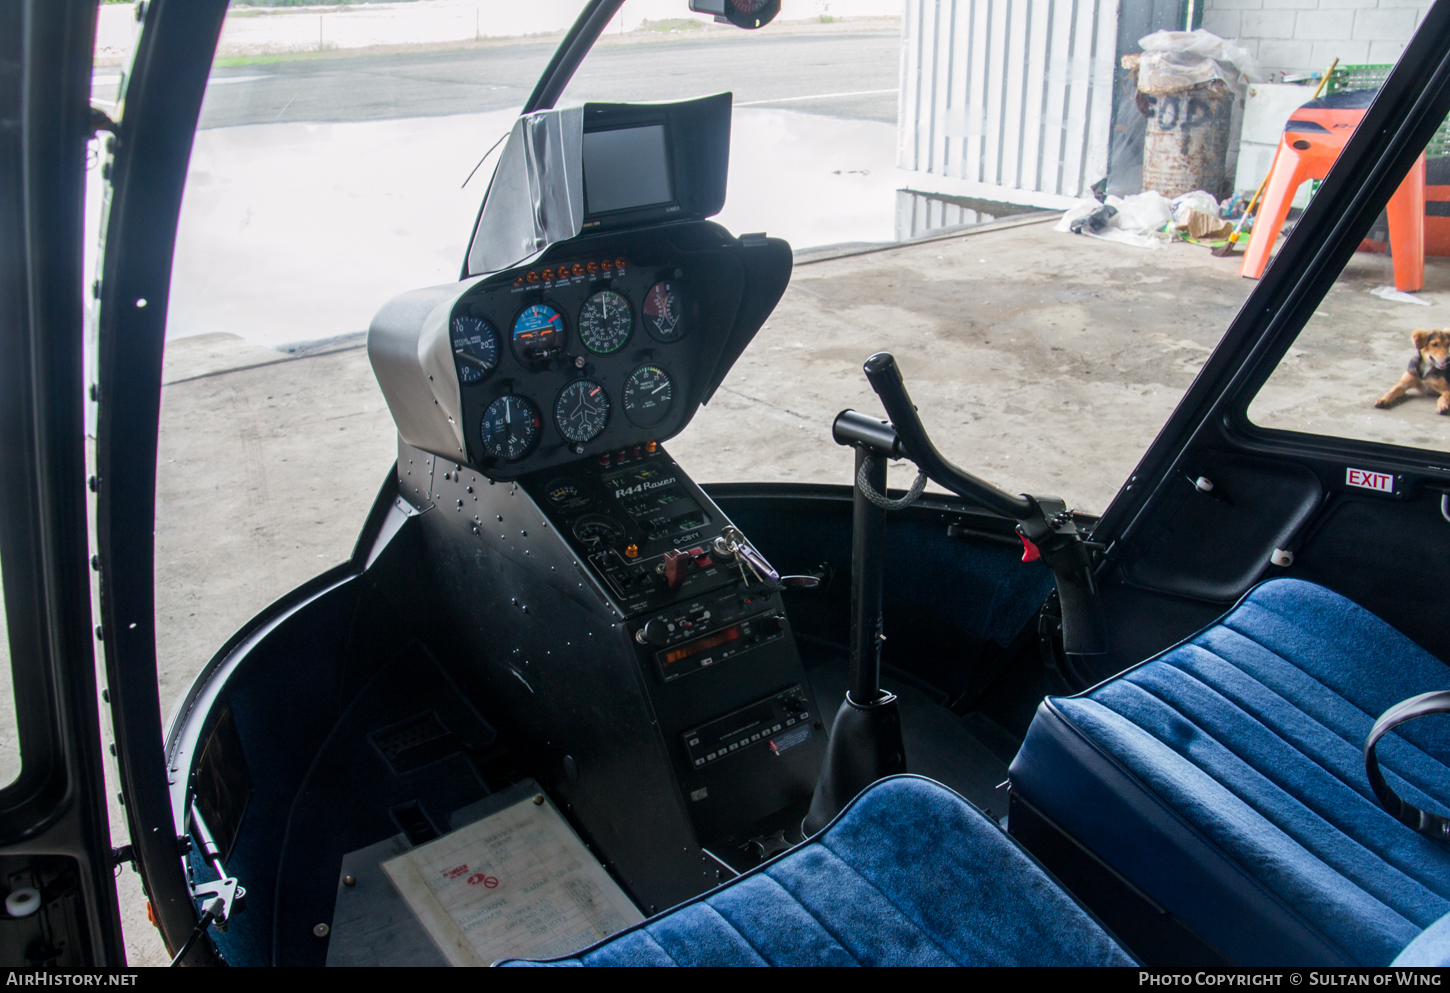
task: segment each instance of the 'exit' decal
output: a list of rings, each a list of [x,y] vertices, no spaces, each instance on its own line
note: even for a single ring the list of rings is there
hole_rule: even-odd
[[[1394,478],[1393,474],[1373,472],[1368,470],[1350,468],[1346,468],[1346,485],[1392,494],[1394,490]]]

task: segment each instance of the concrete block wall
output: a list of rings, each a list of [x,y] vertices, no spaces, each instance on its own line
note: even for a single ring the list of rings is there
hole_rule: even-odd
[[[1205,0],[1202,27],[1222,37],[1235,38],[1252,51],[1266,71],[1295,74],[1325,71],[1336,57],[1343,64],[1385,64],[1395,62],[1430,5],[1422,0]]]

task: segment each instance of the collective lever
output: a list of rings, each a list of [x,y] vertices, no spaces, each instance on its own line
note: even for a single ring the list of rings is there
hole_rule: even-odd
[[[1053,572],[1061,602],[1064,650],[1071,655],[1094,655],[1106,652],[1106,636],[1090,556],[1066,503],[1056,496],[1013,495],[953,465],[936,450],[909,396],[896,361],[890,353],[880,352],[867,359],[863,370],[890,418],[890,424],[850,410],[838,415],[832,431],[839,444],[869,448],[879,456],[909,459],[940,486],[1017,521],[1017,531],[1024,544],[1024,562],[1040,558]]]

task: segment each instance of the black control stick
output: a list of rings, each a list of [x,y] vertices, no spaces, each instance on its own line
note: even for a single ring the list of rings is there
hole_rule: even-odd
[[[808,814],[801,827],[807,837],[826,826],[853,797],[878,779],[907,771],[897,698],[880,687],[880,653],[885,638],[882,621],[882,592],[884,568],[886,510],[868,498],[859,482],[863,478],[877,494],[886,490],[887,460],[872,442],[883,440],[846,438],[833,428],[837,442],[854,447],[857,484],[854,490],[853,511],[851,617],[848,693],[837,713]]]
[[[835,431],[839,440],[843,433],[870,439],[884,456],[910,459],[935,483],[1018,522],[1017,530],[1024,544],[1024,561],[1042,560],[1053,572],[1061,602],[1064,651],[1070,655],[1094,655],[1106,652],[1106,638],[1099,599],[1088,550],[1063,499],[1053,496],[1013,495],[951,464],[934,447],[908,394],[894,356],[884,351],[871,356],[864,365],[865,374],[890,418],[890,425],[850,410],[838,416]]]
[[[1023,561],[1041,560],[1053,571],[1059,594],[1065,652],[1075,655],[1102,654],[1107,647],[1090,558],[1069,510],[1060,498],[1011,494],[951,464],[935,449],[910,399],[893,355],[883,352],[868,358],[863,370],[891,419],[889,423],[848,409],[837,416],[832,429],[834,440],[855,451],[849,691],[836,717],[803,831],[808,835],[823,828],[855,795],[880,778],[907,771],[896,698],[879,687],[880,653],[885,637],[881,620],[886,508],[907,506],[920,492],[925,480],[920,478],[904,500],[886,499],[887,460],[904,458],[914,462],[927,479],[1015,521],[1024,547]]]

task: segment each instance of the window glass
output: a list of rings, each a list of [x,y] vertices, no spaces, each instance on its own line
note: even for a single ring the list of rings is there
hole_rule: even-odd
[[[279,0],[230,6],[211,70],[186,180],[172,273],[159,442],[156,527],[157,648],[163,713],[172,709],[202,666],[227,638],[272,601],[349,557],[366,514],[396,455],[395,430],[365,354],[366,328],[381,305],[400,292],[457,279],[468,233],[493,166],[479,161],[509,126],[584,0],[297,5]],[[109,31],[108,7],[102,9],[101,52]],[[98,83],[121,69],[97,69]]]
[[[754,33],[658,12],[647,0],[627,0],[625,29],[603,37],[563,94],[562,102],[686,99],[728,89],[734,100],[728,196],[718,221],[736,234],[761,231],[789,240],[797,257],[791,284],[774,314],[704,411],[668,446],[683,466],[703,481],[756,480],[849,483],[853,456],[828,440],[832,419],[843,407],[882,412],[860,369],[872,352],[892,351],[937,445],[955,462],[1012,490],[1059,494],[1080,510],[1103,511],[1175,405],[1251,288],[1234,258],[1212,258],[1213,232],[1258,183],[1252,164],[1235,174],[1236,136],[1249,79],[1299,71],[1297,61],[1260,66],[1245,46],[1215,48],[1207,75],[1163,96],[1138,93],[1137,73],[1120,67],[1156,25],[1126,15],[1113,33],[1114,5],[1059,2],[1007,5],[972,0],[787,4],[779,21]],[[1193,103],[1195,162],[1172,162],[1176,109]],[[1102,237],[1072,234],[1068,224],[1100,209],[1099,196],[1112,205]],[[893,468],[892,485],[907,486],[916,470],[905,462]],[[1150,140],[1148,111],[1174,134]],[[1189,208],[1198,208],[1212,230],[1188,229]]]
[[[845,406],[879,413],[860,366],[876,350],[895,352],[924,419],[947,457],[1013,491],[1060,494],[1081,511],[1103,511],[1173,408],[1255,283],[1241,275],[1244,251],[1214,256],[1269,170],[1286,121],[1339,58],[1338,91],[1364,87],[1403,47],[1424,9],[1379,10],[1367,0],[1327,19],[1302,1],[1184,6],[1048,0],[1033,5],[967,0],[793,0],[773,25],[748,33],[689,12],[686,0],[627,0],[559,102],[676,100],[728,90],[735,95],[728,200],[717,221],[737,234],[764,230],[791,242],[797,262],[787,295],[710,403],[669,448],[701,481],[849,482],[851,455],[828,441],[831,419]],[[393,453],[394,429],[365,357],[365,328],[380,305],[403,290],[454,280],[502,138],[582,3],[456,0],[301,7],[269,0],[230,9],[207,90],[182,208],[169,313],[158,483],[158,638],[164,703],[172,704],[210,653],[264,605],[347,555]],[[1352,314],[1423,311],[1345,286],[1347,335],[1369,332]],[[1201,26],[1190,38],[1195,75],[1164,80],[1163,63],[1183,66],[1183,42],[1154,32]],[[1435,258],[1418,297],[1433,304],[1423,324],[1409,317],[1395,340],[1435,323]],[[1364,253],[1346,272],[1375,288],[1388,258]],[[1286,417],[1326,417],[1311,404],[1276,403]],[[1425,404],[1409,403],[1374,416],[1404,417]],[[1348,336],[1304,361],[1329,361]],[[1385,361],[1405,343],[1376,345]]]
[[[1450,192],[1450,126],[1442,125],[1384,213],[1377,221],[1279,365],[1248,408],[1250,420],[1263,427],[1450,452],[1450,385],[1447,381],[1447,354],[1450,348],[1450,220]]]

